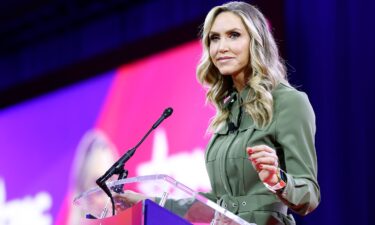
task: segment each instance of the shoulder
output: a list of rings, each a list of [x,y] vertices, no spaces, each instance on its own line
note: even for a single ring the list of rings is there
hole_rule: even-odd
[[[305,92],[299,91],[293,87],[286,84],[281,83],[273,90],[272,94],[274,99],[274,108],[275,106],[277,110],[281,107],[293,108],[302,107],[311,107],[307,94]]]
[[[291,101],[302,101],[300,100],[308,101],[308,99],[306,93],[298,90],[291,86],[283,83],[280,83],[272,92],[272,93],[274,100],[284,101],[288,102],[288,100]]]
[[[295,88],[282,83],[280,83],[274,90],[272,93],[274,100],[274,110],[275,116],[279,118],[279,120],[281,116],[284,120],[292,122],[310,121],[311,123],[315,123],[315,115],[312,107],[308,98],[307,94],[301,91],[296,90]]]

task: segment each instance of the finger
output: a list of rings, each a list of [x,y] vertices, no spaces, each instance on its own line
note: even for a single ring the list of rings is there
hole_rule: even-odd
[[[264,164],[259,166],[262,170],[259,172],[263,174],[263,175],[266,174],[266,177],[263,177],[262,181],[268,183],[273,179],[275,178],[278,168],[279,167],[268,165],[264,165]]]
[[[136,193],[130,190],[124,190],[124,194],[133,194]]]
[[[254,162],[257,167],[260,164],[262,164],[276,166],[277,168],[278,164],[278,159],[274,157],[262,157],[260,158],[256,158],[258,159],[251,160],[253,164]]]
[[[125,189],[124,193],[118,194],[113,195],[114,200],[120,203],[121,204],[132,204],[137,203],[134,201],[136,201],[134,192],[126,190]]]
[[[259,173],[262,169],[264,165],[268,165],[266,164],[262,163],[261,163],[257,161],[255,162],[256,161],[251,161],[251,164],[255,170]],[[270,165],[272,164],[268,164],[269,165]]]
[[[113,201],[115,202],[115,206],[116,210],[120,210],[120,211],[130,207],[134,204],[133,203],[129,201],[125,198],[117,198]]]
[[[269,169],[264,169],[265,167],[270,166],[276,168],[278,168],[278,165],[263,164],[261,163],[255,164],[257,163],[252,163],[253,168],[259,173],[262,171],[272,172],[273,174],[273,169],[270,169],[272,171],[268,171]]]
[[[275,150],[270,147],[266,145],[259,145],[250,147],[253,151],[253,152],[264,151],[271,152],[275,152]]]
[[[278,160],[278,158],[276,154],[263,151],[262,152],[252,153],[254,154],[250,155],[249,159],[253,161],[253,160],[257,160],[261,158],[273,158],[274,160]]]
[[[275,150],[266,145],[256,145],[258,146],[247,147],[246,150],[249,155],[250,155],[257,152],[262,151],[271,152],[269,153],[275,152]]]
[[[253,162],[252,163],[252,164],[255,170],[259,173],[262,169],[261,168],[261,164],[257,164]]]
[[[261,158],[265,158],[269,157],[277,159],[278,158],[277,155],[269,152],[259,152],[255,153],[248,157],[252,160]]]
[[[125,199],[126,199],[126,197],[120,194],[114,194],[113,197],[114,200],[121,201]]]
[[[271,165],[261,164],[259,167],[263,170],[265,170],[273,174],[276,174],[277,173],[278,167]]]
[[[248,157],[249,161],[251,162],[254,169],[258,172],[261,170],[260,165],[270,165],[278,167],[277,166],[279,165],[277,156],[273,156],[268,154],[270,153],[266,153],[267,156],[260,157],[258,158]]]
[[[250,157],[248,158],[254,169],[259,173],[261,169],[260,169],[259,165],[261,164],[258,164],[257,166],[256,161],[251,160]]]

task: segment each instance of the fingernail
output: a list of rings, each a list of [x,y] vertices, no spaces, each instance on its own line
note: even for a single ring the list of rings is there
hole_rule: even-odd
[[[253,152],[254,151],[250,148],[248,148],[247,151],[248,154],[252,154]]]

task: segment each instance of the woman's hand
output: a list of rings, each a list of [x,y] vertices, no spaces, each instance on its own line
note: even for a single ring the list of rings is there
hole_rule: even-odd
[[[114,198],[116,211],[121,211],[133,206],[134,205],[141,201],[146,199],[150,199],[154,201],[154,199],[146,196],[142,194],[133,191],[127,190],[125,190],[124,193],[114,195],[113,198]]]
[[[267,183],[268,185],[272,186],[278,183],[279,182],[279,178],[277,175],[279,166],[278,157],[275,150],[265,145],[259,145],[257,146],[249,147],[246,149],[249,156],[249,159],[257,172],[258,172],[259,177],[263,183]]]

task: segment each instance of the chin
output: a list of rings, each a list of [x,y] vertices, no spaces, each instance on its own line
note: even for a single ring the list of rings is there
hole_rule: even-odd
[[[225,76],[229,76],[232,75],[234,71],[232,70],[225,69],[221,69],[221,71],[219,68],[220,75],[221,74]]]
[[[219,71],[222,75],[231,75],[237,72],[238,72],[239,69],[235,67],[228,65],[222,65],[219,67],[217,67]]]

